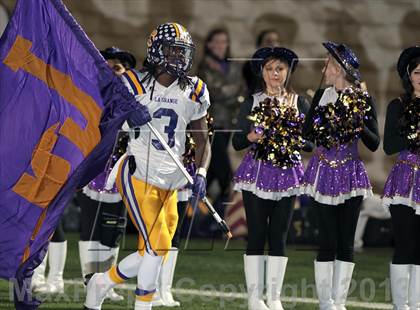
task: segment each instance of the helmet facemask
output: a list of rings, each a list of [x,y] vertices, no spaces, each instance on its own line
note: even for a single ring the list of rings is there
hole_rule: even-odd
[[[171,75],[178,77],[185,76],[188,71],[192,68],[194,52],[195,51],[194,46],[184,43],[164,42],[162,45],[162,53],[164,57],[164,65],[167,72]]]

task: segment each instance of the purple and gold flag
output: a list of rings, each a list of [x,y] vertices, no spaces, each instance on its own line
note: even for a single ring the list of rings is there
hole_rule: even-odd
[[[26,288],[24,279],[30,276],[34,267],[39,263],[50,238],[68,201],[76,189],[81,187],[103,170],[106,161],[110,154],[117,130],[125,119],[127,114],[135,109],[136,103],[119,79],[115,77],[95,47],[59,0],[18,0],[14,13],[0,41],[0,278],[15,279],[18,289]],[[15,302],[17,309],[34,309],[37,305],[29,300],[27,294],[22,294]]]

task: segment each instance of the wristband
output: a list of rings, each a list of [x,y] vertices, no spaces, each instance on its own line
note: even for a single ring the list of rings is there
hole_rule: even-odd
[[[198,174],[206,178],[207,170],[205,168],[201,167],[199,168],[198,168],[196,173],[198,176]]]

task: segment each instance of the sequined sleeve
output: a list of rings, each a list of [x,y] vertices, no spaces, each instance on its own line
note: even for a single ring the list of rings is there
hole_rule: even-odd
[[[315,109],[318,105],[321,98],[324,92],[324,89],[318,89],[315,94],[313,98],[312,103],[310,107],[308,112],[306,114],[305,121],[303,129],[303,135],[306,140],[310,140],[308,138],[311,134],[313,127],[313,121],[315,110]]]
[[[365,121],[364,128],[361,134],[361,138],[366,147],[373,152],[376,151],[379,146],[380,142],[380,138],[379,134],[377,117],[376,106],[375,102],[373,97],[369,97],[367,101],[371,108],[366,114],[367,118]]]
[[[306,119],[308,113],[310,108],[310,105],[306,98],[302,96],[299,96],[298,99],[298,106],[299,112],[304,114]],[[308,140],[305,140],[305,145],[303,149],[303,151],[307,152],[311,152],[312,151],[314,147],[314,143]]]

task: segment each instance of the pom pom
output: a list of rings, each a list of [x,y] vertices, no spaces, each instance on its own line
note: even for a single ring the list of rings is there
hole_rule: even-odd
[[[304,114],[298,112],[296,107],[290,104],[289,96],[285,96],[279,99],[277,98],[267,98],[261,102],[252,111],[248,117],[253,123],[255,132],[264,134],[261,139],[253,145],[254,158],[269,162],[275,166],[284,168],[296,166],[301,160],[300,152],[305,145],[305,141],[302,137],[302,131],[304,118]]]
[[[343,90],[339,96],[336,102],[331,102],[324,106],[318,106],[315,108],[313,130],[310,135],[310,139],[315,141],[317,145],[320,145],[328,149],[334,148],[341,144],[346,144],[360,137],[360,135],[364,128],[364,122],[367,117],[366,114],[371,108],[367,101],[370,95],[367,92],[352,86]]]

